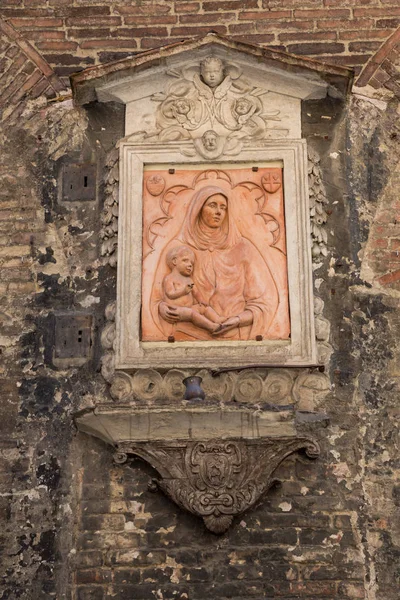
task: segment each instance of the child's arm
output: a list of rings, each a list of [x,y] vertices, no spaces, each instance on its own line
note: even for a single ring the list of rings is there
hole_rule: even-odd
[[[181,297],[189,293],[190,293],[191,289],[185,289],[189,286],[185,286],[175,281],[171,278],[167,276],[164,280],[163,286],[166,296],[170,299],[176,299]]]

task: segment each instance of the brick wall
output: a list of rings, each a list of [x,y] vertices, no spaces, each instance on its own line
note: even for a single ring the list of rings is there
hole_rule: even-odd
[[[332,472],[327,475],[325,458],[317,464],[305,458],[294,459],[278,470],[276,476],[281,482],[258,506],[236,520],[235,525],[221,538],[205,530],[201,520],[183,512],[158,492],[154,494],[148,490],[148,483],[153,474],[142,462],[134,461],[131,467],[117,467],[112,465],[109,449],[94,441],[84,459],[85,471],[81,491],[81,532],[77,541],[76,578],[79,599],[93,598],[100,600],[111,598],[118,600],[169,598],[200,600],[207,598],[278,598],[293,600],[297,598],[338,598],[342,600],[364,598],[364,578],[362,548],[354,526],[359,518],[355,509],[359,492],[356,485],[352,494],[352,502],[342,497],[342,486]]]
[[[89,0],[1,0],[0,16],[11,24],[40,51],[58,75],[64,77],[89,65],[125,57],[130,54],[206,33],[211,30],[238,40],[270,46],[300,55],[314,56],[321,60],[354,67],[358,73],[368,60],[400,25],[400,8],[398,0],[204,0],[195,1],[167,0],[158,2],[151,0],[93,2]]]

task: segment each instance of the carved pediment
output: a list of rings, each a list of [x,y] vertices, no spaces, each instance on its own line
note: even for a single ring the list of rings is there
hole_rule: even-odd
[[[350,69],[325,65],[312,60],[233,41],[214,34],[209,34],[203,38],[165,47],[104,66],[87,69],[71,78],[75,99],[82,104],[95,99],[101,102],[117,101],[126,104],[125,134],[138,143],[193,142],[193,155],[197,153],[205,159],[213,160],[222,155],[237,154],[246,140],[292,139],[301,138],[300,104],[302,100],[323,98],[327,95],[342,96],[346,94],[351,76]]]

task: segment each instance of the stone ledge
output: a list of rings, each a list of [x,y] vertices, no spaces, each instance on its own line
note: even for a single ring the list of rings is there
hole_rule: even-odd
[[[116,445],[126,441],[140,442],[161,440],[165,441],[190,440],[228,439],[235,438],[254,440],[266,437],[292,436],[296,435],[292,413],[277,413],[268,411],[204,409],[200,408],[139,410],[131,408],[117,407],[110,408],[100,407],[75,417],[77,428],[81,431],[95,436],[112,445]]]

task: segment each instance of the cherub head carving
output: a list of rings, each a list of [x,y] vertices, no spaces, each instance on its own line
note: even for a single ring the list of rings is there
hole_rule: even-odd
[[[205,84],[209,86],[210,88],[214,88],[221,84],[224,78],[224,66],[221,60],[216,57],[211,56],[204,59],[200,64],[200,70],[201,78]]]
[[[178,99],[174,102],[173,106],[176,112],[181,115],[187,115],[190,111],[191,106],[190,105],[189,101],[183,98],[179,99]]]
[[[212,130],[208,130],[203,134],[202,139],[203,145],[205,149],[206,150],[211,152],[212,151],[216,150],[218,143],[218,138],[217,133]]]
[[[243,116],[249,113],[252,107],[252,104],[248,99],[244,98],[240,98],[238,99],[237,99],[234,105],[234,110],[238,116]]]

